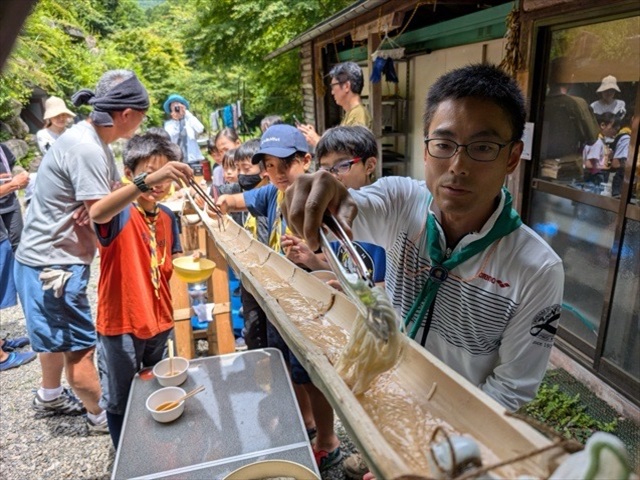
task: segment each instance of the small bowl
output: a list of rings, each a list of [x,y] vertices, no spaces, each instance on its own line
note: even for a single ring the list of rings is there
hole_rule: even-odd
[[[184,401],[182,401],[175,407],[169,410],[163,411],[157,411],[156,407],[166,402],[174,401],[186,394],[184,389],[177,387],[166,387],[158,390],[153,393],[147,398],[146,405],[147,410],[151,412],[153,418],[157,421],[163,423],[168,423],[174,421],[182,415],[184,410]]]
[[[188,373],[189,361],[182,357],[173,357],[173,367],[174,375],[170,376],[168,374],[170,370],[170,359],[168,358],[162,360],[153,367],[153,373],[163,387],[178,386],[186,381]]]
[[[337,277],[333,271],[329,270],[318,270],[310,272],[310,274],[322,281],[326,283],[332,280],[337,280]]]
[[[205,258],[197,258],[190,256],[183,256],[173,260],[174,271],[178,278],[188,283],[196,283],[201,282],[209,278],[212,274],[216,265],[213,261]]]
[[[302,465],[294,462],[283,460],[266,460],[246,465],[234,471],[225,477],[224,480],[237,480],[256,479],[272,477],[291,477],[297,480],[319,480],[319,478],[313,471]]]

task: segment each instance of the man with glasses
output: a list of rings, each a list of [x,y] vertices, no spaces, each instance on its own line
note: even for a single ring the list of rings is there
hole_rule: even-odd
[[[512,206],[511,194],[503,187],[506,176],[516,171],[523,147],[522,136],[525,119],[524,98],[515,81],[495,66],[471,65],[450,72],[439,78],[428,92],[424,117],[425,150],[424,157],[426,183],[408,178],[387,177],[359,190],[348,189],[328,171],[302,176],[288,190],[284,207],[290,228],[305,237],[311,250],[318,247],[318,232],[324,211],[330,210],[357,240],[374,242],[387,250],[386,288],[410,336],[432,353],[512,412],[534,397],[545,372],[560,314],[564,278],[562,262],[552,249],[531,229],[523,224]]]
[[[131,138],[144,119],[149,105],[148,94],[133,72],[128,70],[107,71],[100,79],[94,92],[83,88],[71,98],[76,106],[87,104],[93,109],[88,119],[73,126],[60,137],[43,158],[14,265],[16,286],[25,315],[28,334],[34,351],[38,352],[42,370],[42,384],[35,394],[31,407],[38,412],[77,415],[87,412],[88,433],[108,433],[106,414],[99,404],[101,390],[94,362],[96,334],[87,293],[90,269],[96,250],[96,236],[90,222],[88,212],[97,201],[109,194],[120,178],[109,144],[121,138]],[[67,389],[60,386],[63,367],[68,382],[81,402]],[[146,186],[142,176],[133,180],[141,189]]]
[[[329,73],[331,79],[329,84],[330,90],[335,102],[346,112],[340,124],[342,126],[362,125],[370,129],[372,128],[372,121],[368,109],[362,104],[361,95],[364,84],[364,79],[362,70],[355,62],[344,62],[333,67]],[[302,132],[310,146],[315,147],[320,138],[312,125],[298,125],[297,128]]]

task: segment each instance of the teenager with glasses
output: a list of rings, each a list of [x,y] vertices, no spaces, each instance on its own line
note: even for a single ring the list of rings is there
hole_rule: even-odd
[[[355,62],[344,62],[333,67],[329,73],[331,79],[329,84],[330,92],[333,97],[335,102],[346,112],[340,124],[342,126],[361,125],[371,129],[372,125],[371,117],[366,107],[362,104],[361,95],[364,84],[364,79],[362,70]],[[320,137],[312,125],[298,125],[297,128],[302,132],[310,146],[315,147],[320,139]]]

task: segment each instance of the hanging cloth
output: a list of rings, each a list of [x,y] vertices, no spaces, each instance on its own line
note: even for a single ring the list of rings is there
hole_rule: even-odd
[[[522,222],[517,212],[512,209],[512,198],[508,190],[504,189],[505,201],[502,211],[489,232],[483,237],[467,245],[447,259],[440,245],[440,236],[436,218],[432,213],[428,214],[426,223],[427,245],[428,253],[432,264],[427,281],[404,319],[404,324],[411,339],[415,338],[424,318],[426,313],[435,299],[436,294],[442,283],[446,281],[449,271],[486,249],[494,242],[514,231],[521,226]],[[408,330],[408,325],[413,323],[412,329]]]
[[[233,126],[233,110],[231,105],[228,105],[223,108],[223,116],[224,126],[232,128]]]
[[[146,212],[138,203],[134,203],[135,207],[139,211],[146,223],[149,229],[149,240],[150,262],[150,275],[156,298],[159,298],[160,278],[159,266],[163,264],[165,259],[164,256],[161,262],[158,261],[156,234],[156,223],[159,211],[158,205],[156,204],[153,212]]]

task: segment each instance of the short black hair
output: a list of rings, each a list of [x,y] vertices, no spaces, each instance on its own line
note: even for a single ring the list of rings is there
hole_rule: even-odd
[[[123,161],[124,166],[134,172],[140,161],[146,160],[154,156],[165,156],[170,161],[179,161],[181,157],[181,153],[180,148],[162,135],[151,133],[145,133],[145,134],[133,136],[127,143],[124,150]]]
[[[254,138],[246,141],[238,147],[235,151],[234,161],[236,162],[247,159],[250,163],[254,154],[259,150],[260,146],[260,138]],[[261,159],[259,164],[261,170],[264,170],[264,165]]]
[[[235,143],[239,140],[239,137],[235,129],[231,127],[225,127],[216,134],[213,144],[215,145],[220,138],[225,137]]]
[[[329,72],[329,76],[336,79],[340,83],[350,82],[350,87],[353,92],[359,94],[362,92],[364,84],[363,73],[359,65],[353,62],[345,62],[334,66]]]
[[[378,150],[376,140],[374,135],[368,128],[358,125],[352,126],[338,126],[327,130],[320,139],[316,147],[316,157],[318,161],[325,156],[335,152],[343,153],[361,158],[363,162],[368,158],[373,157],[377,158],[378,154]]]
[[[426,99],[423,121],[425,137],[427,135],[430,124],[440,103],[447,100],[455,100],[470,97],[483,99],[493,102],[507,113],[512,127],[512,141],[520,140],[523,134],[526,115],[525,101],[521,90],[514,78],[495,65],[483,64],[472,64],[451,71],[439,77],[429,90]]]

